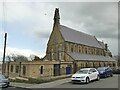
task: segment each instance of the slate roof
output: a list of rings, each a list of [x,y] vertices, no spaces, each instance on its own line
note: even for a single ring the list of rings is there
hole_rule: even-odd
[[[99,41],[100,45],[105,49],[105,44],[103,42]]]
[[[65,41],[76,43],[85,45],[99,48],[103,48],[100,44],[98,40],[93,36],[86,34],[82,32],[78,31],[75,30],[62,25],[60,25],[60,31]]]
[[[84,54],[77,53],[73,52],[68,52],[69,55],[75,60],[82,60],[95,61],[116,61],[114,59],[109,56],[96,55]]]

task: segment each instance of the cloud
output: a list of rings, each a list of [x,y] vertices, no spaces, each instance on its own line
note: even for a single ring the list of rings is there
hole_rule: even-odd
[[[87,32],[93,35],[100,37],[112,38],[116,38],[118,34],[115,32],[117,32],[118,28],[117,30],[118,24],[118,3],[112,3],[108,2],[104,3],[102,2],[100,3],[96,2],[92,2],[94,3],[88,2],[90,3],[55,3],[59,6],[57,7],[60,7],[61,17],[64,21],[63,22],[69,21],[67,22],[71,22],[75,23],[70,25],[74,28],[76,28],[76,25],[81,25],[79,24],[83,23],[82,29],[83,27],[86,33]],[[109,31],[109,35],[107,35],[108,33]],[[99,33],[100,35],[97,34]],[[115,33],[113,33],[114,31]],[[66,12],[67,11],[69,12]]]
[[[18,3],[6,3],[5,10],[6,16],[6,21],[11,22],[22,22],[25,27],[29,24],[31,28],[25,30],[26,33],[32,33],[29,31],[32,31],[36,37],[38,37],[40,33],[40,37],[47,38],[48,38],[50,32],[52,27],[54,10],[55,7],[59,7],[60,9],[60,13],[61,23],[65,25],[67,25],[78,30],[79,29],[83,28],[84,29],[83,32],[87,32],[91,34],[96,35],[99,37],[114,38],[117,36],[117,33],[113,33],[114,30],[116,32],[117,29],[118,11],[117,3],[112,3],[106,2],[108,3],[103,2],[99,3],[98,2],[90,3],[92,2],[86,3],[47,3],[20,3],[16,2]],[[100,35],[98,35],[98,32],[107,32],[110,31],[112,32],[109,32],[109,35],[104,35],[104,33]],[[83,26],[80,25],[83,24]],[[70,11],[68,12],[65,11]]]
[[[12,27],[8,28],[11,30],[9,33],[13,32],[14,34],[16,31],[16,39],[19,33],[19,37],[24,35],[20,35],[21,33],[28,37],[28,34],[31,41],[35,41],[31,39],[36,39],[40,41],[45,38],[44,43],[46,43],[51,31],[52,31],[53,25],[53,20],[54,10],[56,7],[60,8],[60,23],[64,25],[80,31],[83,32],[93,35],[94,35],[99,38],[104,38],[108,40],[114,39],[117,39],[118,31],[117,27],[118,19],[118,11],[117,3],[112,3],[108,2],[104,3],[100,3],[96,2],[92,3],[91,2],[85,3],[67,3],[63,2],[59,3],[40,3],[36,2],[24,3],[24,1],[22,0],[21,1],[17,0],[13,0],[13,3],[9,3],[7,2],[5,7],[6,11],[5,10],[6,23]],[[15,38],[11,33],[11,38]],[[21,39],[20,43],[24,43]],[[41,42],[37,42],[34,44],[38,44],[39,43]],[[0,15],[2,15],[2,12],[0,12]],[[13,27],[17,26],[16,27],[16,28]],[[15,42],[10,42],[13,43]],[[108,44],[110,43],[109,41]]]
[[[4,15],[6,24],[7,27],[10,24],[17,24],[17,28],[25,28],[20,30],[22,31],[20,32],[25,32],[22,34],[28,34],[33,35],[34,32],[34,34],[37,38],[39,33],[40,35],[40,36],[44,38],[47,37],[48,39],[48,33],[51,29],[53,21],[52,18],[53,20],[53,14],[54,6],[49,3],[23,3],[15,2],[13,3],[5,3],[5,7],[4,5],[5,11],[4,9],[5,17]],[[11,26],[12,28],[11,30],[13,31],[16,26],[15,27]],[[0,19],[1,21],[3,20],[2,15]],[[3,12],[0,12],[0,14],[1,16]],[[45,30],[48,29],[47,31]],[[46,10],[45,8],[46,6]],[[51,12],[52,10],[53,12]]]
[[[25,56],[29,58],[30,55],[35,55],[40,57],[40,58],[45,56],[45,53],[41,52],[36,52],[29,49],[21,49],[17,48],[7,47],[6,50],[6,56],[9,55],[13,54],[17,55],[21,55]],[[0,63],[2,61],[3,55],[3,51],[4,50],[0,49]]]
[[[7,49],[7,53],[8,55],[12,53],[14,54],[23,55],[27,57],[28,57],[32,54],[36,55],[40,57],[43,57],[45,55],[42,53],[35,52],[29,49],[21,49],[8,47]]]

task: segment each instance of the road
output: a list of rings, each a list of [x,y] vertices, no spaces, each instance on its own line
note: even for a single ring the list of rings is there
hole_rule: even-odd
[[[29,89],[25,89],[26,88],[12,87],[12,86],[10,86],[6,88],[2,88],[2,90],[29,90]],[[0,90],[1,90],[1,89]]]
[[[93,81],[88,84],[72,84],[71,82],[62,84],[58,86],[54,87],[55,88],[118,88],[118,75],[114,75],[113,77],[103,78],[100,79],[100,81]]]
[[[93,81],[88,84],[72,84],[71,82],[65,83],[62,84],[51,88],[62,88],[60,89],[65,88],[118,88],[118,75],[114,75],[113,77],[103,78],[100,79],[100,81]],[[35,89],[31,88],[33,89],[28,89],[16,87],[9,86],[11,87],[1,89],[4,90],[39,90],[39,88]],[[120,75],[119,78],[120,80]]]

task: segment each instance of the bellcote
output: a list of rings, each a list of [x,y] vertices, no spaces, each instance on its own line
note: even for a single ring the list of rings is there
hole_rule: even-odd
[[[55,9],[54,20],[54,26],[56,24],[60,24],[60,19],[59,12],[59,8],[57,8]]]

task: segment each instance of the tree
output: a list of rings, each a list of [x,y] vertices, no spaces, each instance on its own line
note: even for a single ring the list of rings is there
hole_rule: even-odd
[[[34,59],[34,61],[40,60],[41,59],[37,56],[35,56]]]
[[[26,56],[22,55],[18,55],[12,54],[12,57],[11,57],[13,61],[28,61],[28,58]]]
[[[38,57],[40,56],[34,55],[30,55],[31,61],[43,60],[41,59],[43,58]]]

